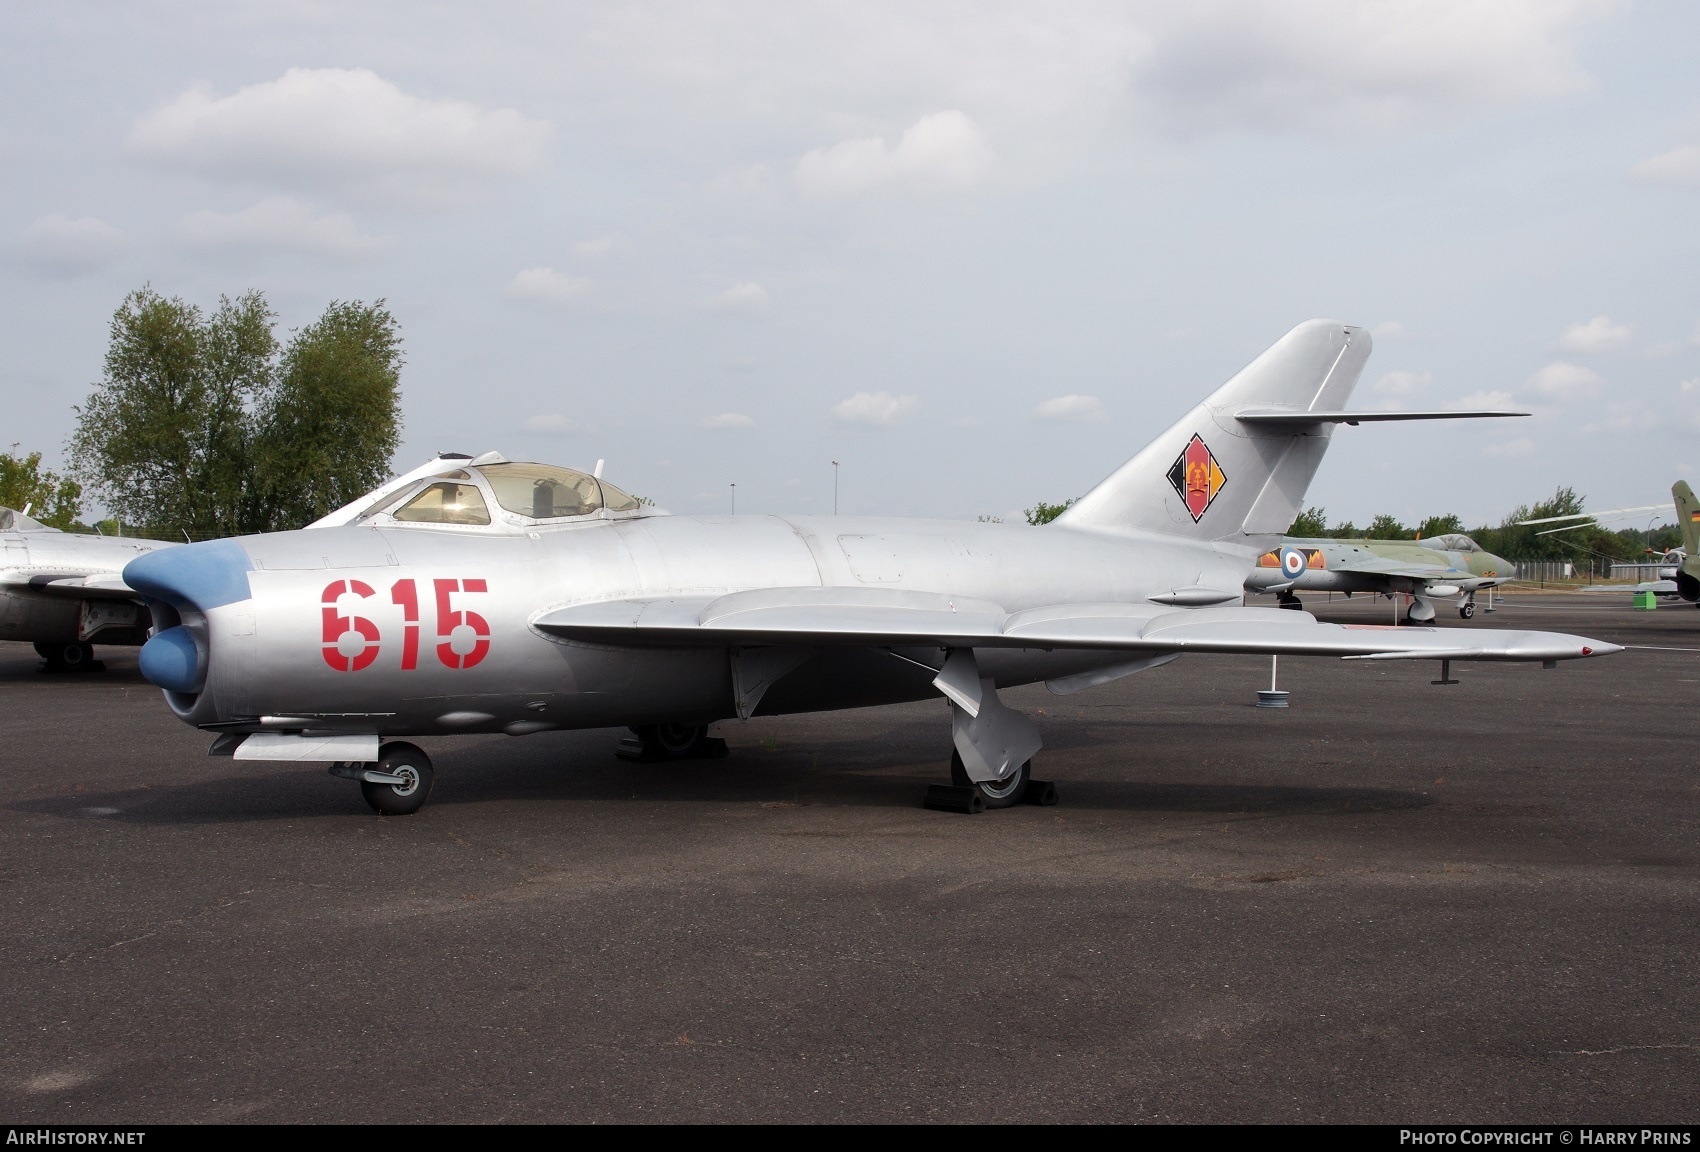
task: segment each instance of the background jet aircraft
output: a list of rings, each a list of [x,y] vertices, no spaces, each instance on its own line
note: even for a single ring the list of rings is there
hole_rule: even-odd
[[[1371,348],[1364,330],[1321,319],[1299,325],[1045,528],[885,517],[660,516],[594,475],[492,455],[438,460],[303,530],[187,545],[135,559],[124,574],[152,600],[156,633],[141,652],[141,669],[181,720],[219,735],[210,751],[246,760],[330,761],[380,812],[411,813],[425,801],[433,773],[424,751],[393,736],[631,725],[646,753],[683,756],[704,751],[708,723],[726,718],[854,707],[943,696],[951,706],[953,787],[942,792],[967,807],[1014,805],[1030,793],[1030,761],[1042,742],[1032,721],[1000,703],[1000,688],[1038,681],[1065,695],[1196,652],[1555,661],[1619,650],[1581,637],[1535,632],[1354,627],[1320,623],[1306,613],[1240,607],[1246,574],[1292,521],[1337,423],[1425,414],[1361,414],[1342,410]]]
[[[1691,561],[1690,557],[1700,557],[1700,505],[1687,482],[1679,480],[1671,487],[1677,521],[1685,546],[1667,550],[1662,556],[1655,580],[1639,582],[1635,585],[1599,585],[1584,591],[1650,591],[1659,596],[1679,596],[1691,602],[1700,601],[1700,558]],[[1520,525],[1554,524],[1566,521],[1577,521],[1543,531],[1537,535],[1549,535],[1660,511],[1664,505],[1650,505],[1593,512],[1571,514],[1518,521]]]
[[[93,667],[93,644],[141,645],[148,637],[150,618],[139,595],[123,582],[120,574],[124,566],[139,555],[173,545],[166,541],[67,533],[42,524],[15,510],[0,506],[0,639],[30,641],[54,671]]]
[[[1482,549],[1466,534],[1451,533],[1420,541],[1353,539],[1286,539],[1278,549],[1265,553],[1245,582],[1247,592],[1275,592],[1283,608],[1300,609],[1299,591],[1371,592],[1384,595],[1407,594],[1412,597],[1405,622],[1426,623],[1435,620],[1432,598],[1460,598],[1458,609],[1464,620],[1474,617],[1474,596],[1479,590],[1507,582],[1515,571],[1512,563]]]
[[[1673,562],[1674,570],[1671,574],[1676,593],[1687,601],[1700,604],[1700,503],[1687,481],[1679,480],[1672,486],[1672,495],[1684,546],[1666,554],[1666,559]]]

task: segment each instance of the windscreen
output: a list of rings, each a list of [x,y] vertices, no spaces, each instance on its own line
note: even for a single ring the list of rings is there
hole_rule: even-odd
[[[471,483],[442,482],[433,484],[422,491],[394,514],[394,519],[400,522],[489,525],[490,518],[487,506],[477,486]]]

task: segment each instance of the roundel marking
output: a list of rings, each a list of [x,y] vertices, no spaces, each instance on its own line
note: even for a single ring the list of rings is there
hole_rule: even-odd
[[[1304,574],[1308,567],[1307,558],[1302,550],[1290,546],[1281,548],[1280,557],[1280,565],[1283,575],[1290,579],[1295,579]]]

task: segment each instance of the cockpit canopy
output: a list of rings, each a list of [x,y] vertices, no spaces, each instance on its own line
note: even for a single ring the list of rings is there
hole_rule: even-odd
[[[642,502],[596,476],[573,469],[531,462],[496,461],[457,467],[445,461],[444,471],[382,496],[361,512],[357,521],[380,517],[398,523],[486,527],[498,519],[517,524],[561,522],[587,518],[622,518],[645,514]]]
[[[8,507],[0,506],[0,531],[20,531],[53,532],[60,531],[41,523],[23,513]]]
[[[1484,551],[1469,537],[1461,533],[1451,533],[1432,537],[1422,541],[1423,545],[1437,550],[1473,553]]]

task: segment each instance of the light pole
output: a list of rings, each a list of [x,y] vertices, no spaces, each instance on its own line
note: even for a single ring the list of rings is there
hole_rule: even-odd
[[[731,495],[731,514],[735,516],[736,508],[736,482],[730,483]]]
[[[839,476],[840,462],[832,459],[831,463],[834,469],[834,515],[837,516],[839,509]]]

